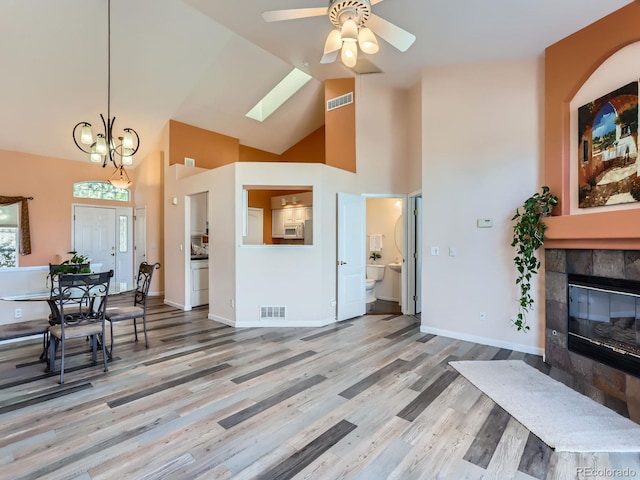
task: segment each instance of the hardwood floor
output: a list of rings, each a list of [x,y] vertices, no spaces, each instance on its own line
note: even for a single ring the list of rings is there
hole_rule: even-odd
[[[448,365],[454,359],[522,359],[544,371],[540,357],[419,333],[419,322],[412,316],[370,315],[326,327],[310,329],[264,328],[234,329],[206,319],[206,308],[185,312],[163,305],[160,299],[151,299],[149,326],[150,349],[133,342],[131,322],[116,324],[115,353],[107,374],[92,364],[84,341],[70,349],[64,385],[58,385],[58,374],[48,375],[39,359],[41,339],[0,346],[0,478],[22,479],[59,478],[108,479],[251,479],[411,479],[602,478],[597,471],[629,468],[632,476],[640,472],[639,454],[556,454]]]

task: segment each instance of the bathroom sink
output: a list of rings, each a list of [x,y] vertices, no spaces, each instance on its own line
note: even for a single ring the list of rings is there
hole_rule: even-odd
[[[388,264],[389,268],[396,272],[401,272],[402,266],[402,264],[400,263],[392,263]]]

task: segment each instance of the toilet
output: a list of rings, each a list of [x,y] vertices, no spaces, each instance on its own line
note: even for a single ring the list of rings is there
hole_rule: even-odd
[[[368,264],[366,267],[365,294],[365,301],[367,304],[371,304],[376,301],[375,290],[375,283],[383,279],[385,270],[385,265]]]

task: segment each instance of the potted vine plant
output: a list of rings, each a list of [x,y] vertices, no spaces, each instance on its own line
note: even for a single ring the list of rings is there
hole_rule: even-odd
[[[91,273],[90,267],[89,260],[88,256],[83,255],[79,254],[75,251],[69,251],[68,254],[72,255],[70,259],[64,261],[56,267],[56,271],[53,273]]]
[[[376,252],[371,252],[370,256],[369,257],[372,261],[372,263],[375,263],[376,260],[381,258],[381,254]]]
[[[519,289],[519,311],[513,323],[520,330],[528,331],[530,327],[526,323],[526,315],[533,306],[534,301],[531,295],[531,279],[537,274],[541,265],[535,253],[543,244],[547,227],[543,221],[544,217],[549,216],[553,208],[558,202],[558,197],[552,194],[548,186],[542,186],[542,193],[537,192],[526,200],[522,207],[522,213],[519,208],[511,219],[516,222],[513,228],[513,239],[511,246],[516,247],[516,255],[513,260],[517,270],[516,284]]]

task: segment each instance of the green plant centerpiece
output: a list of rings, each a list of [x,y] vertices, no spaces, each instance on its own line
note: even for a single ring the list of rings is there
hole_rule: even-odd
[[[519,311],[513,323],[519,330],[528,331],[530,327],[526,324],[526,315],[533,306],[534,301],[531,295],[531,279],[537,274],[541,264],[536,255],[536,251],[543,245],[547,226],[543,223],[543,218],[550,215],[552,210],[558,203],[558,197],[552,194],[548,186],[542,186],[542,193],[537,192],[525,201],[520,212],[518,208],[511,221],[516,221],[513,230],[513,240],[511,245],[517,248],[516,255],[513,260],[517,270],[516,286],[518,286],[520,295],[519,304]]]
[[[371,252],[369,259],[371,259],[374,264],[376,260],[381,258],[381,254],[376,252]]]
[[[90,265],[88,256],[82,255],[75,251],[66,252],[72,256],[53,268],[51,274],[68,273],[91,273]]]

